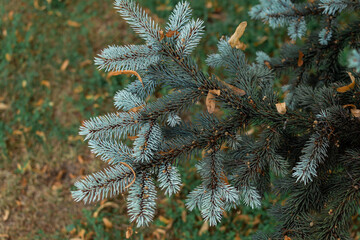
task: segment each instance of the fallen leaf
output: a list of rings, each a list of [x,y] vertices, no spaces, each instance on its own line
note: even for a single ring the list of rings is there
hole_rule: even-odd
[[[159,216],[159,220],[164,223],[167,224],[171,223],[169,222],[171,221],[163,216]]]
[[[302,51],[299,50],[298,65],[300,68],[303,64],[303,59],[304,55]]]
[[[178,35],[181,34],[177,31],[170,30],[164,35],[168,38],[173,37],[174,35]]]
[[[41,131],[36,131],[36,135],[44,139],[46,139],[45,133]]]
[[[115,203],[111,202],[107,202],[105,203],[98,208],[93,214],[93,217],[96,218],[97,218],[101,210],[107,207],[118,208],[119,208],[119,205]]]
[[[5,110],[9,109],[9,106],[4,103],[0,103],[0,110]]]
[[[69,60],[67,60],[69,59],[65,60],[62,64],[60,68],[61,71],[65,71],[67,68],[69,64]]]
[[[268,38],[268,36],[262,36],[264,37],[260,38],[260,40],[254,43],[254,45],[255,47],[260,45],[264,43]]]
[[[3,219],[4,222],[7,221],[10,215],[10,210],[6,209],[4,212]]]
[[[130,227],[127,227],[126,234],[126,239],[128,239],[133,235],[133,231],[132,227],[128,226]]]
[[[72,27],[78,28],[82,25],[81,24],[75,21],[69,20],[68,19],[67,24]]]
[[[235,32],[231,37],[228,42],[231,46],[231,47],[235,48],[234,47],[238,49],[245,50],[246,46],[244,43],[240,42],[240,39],[244,33],[247,26],[247,22],[245,21],[241,23],[240,23]]]
[[[357,107],[353,104],[347,104],[342,106],[344,107],[342,108],[346,108],[351,107],[352,109],[356,109]]]
[[[10,239],[9,238],[11,237],[7,234],[0,234],[0,238]]]
[[[352,83],[346,86],[341,87],[337,88],[337,92],[344,93],[354,88],[355,86],[355,77],[351,74],[353,73],[348,72],[348,76],[349,75],[352,82]]]
[[[12,58],[11,54],[7,53],[5,55],[5,59],[9,62],[10,62]]]
[[[81,238],[82,239],[84,239],[85,233],[85,229],[81,229],[77,236]]]
[[[92,62],[90,59],[88,59],[80,63],[80,68],[82,68],[93,63]]]
[[[111,221],[107,218],[103,217],[105,218],[102,219],[105,227],[109,229],[113,227],[113,225]]]
[[[269,68],[267,69],[272,69],[271,65],[269,61],[264,61],[264,64]]]
[[[128,139],[132,141],[134,141],[139,137],[137,136],[128,136]]]
[[[136,76],[138,78],[144,88],[144,85],[142,79],[139,74],[135,71],[129,70],[121,70],[123,71],[109,72],[106,78],[109,79],[110,77],[124,74],[132,74]]]
[[[208,231],[209,227],[208,221],[205,221],[200,229],[198,233],[199,236],[203,235],[204,233]]]
[[[50,82],[46,80],[42,80],[44,81],[41,81],[41,85],[46,86],[48,88],[50,88]]]
[[[219,97],[220,93],[220,90],[212,89],[214,90],[209,90],[206,100],[206,103],[207,109],[210,114],[214,112],[216,107],[216,103],[214,97],[215,99],[214,95],[218,95]]]
[[[35,9],[40,10],[45,10],[46,8],[46,6],[41,6],[40,8],[39,1],[40,0],[34,0],[34,5]]]
[[[350,110],[352,114],[355,118],[360,118],[360,109],[352,109]]]
[[[187,214],[186,210],[183,210],[181,214],[182,221],[185,223],[187,219]]]
[[[284,236],[284,240],[291,240],[291,238],[286,235]]]
[[[286,107],[286,103],[285,102],[283,103],[277,103],[276,106],[278,113],[281,113],[279,114],[284,115],[287,111]]]

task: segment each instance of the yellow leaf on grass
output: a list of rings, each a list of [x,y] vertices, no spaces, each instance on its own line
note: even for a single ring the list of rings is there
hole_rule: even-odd
[[[355,118],[360,118],[360,109],[352,109],[350,110],[352,114]]]
[[[127,227],[126,234],[126,239],[128,239],[133,235],[133,231],[132,227],[128,226],[130,227]]]
[[[46,80],[42,80],[44,81],[41,81],[41,85],[46,86],[48,88],[50,88],[50,82]]]
[[[7,53],[5,55],[5,59],[9,62],[10,62],[12,58],[11,54]]]
[[[349,75],[352,82],[352,83],[346,86],[341,87],[337,88],[337,92],[344,93],[354,88],[355,86],[355,77],[351,74],[353,73],[348,72],[348,76]]]
[[[4,212],[3,219],[4,222],[7,221],[10,215],[10,210],[6,209]]]
[[[159,216],[159,220],[164,223],[167,224],[168,224],[172,221],[168,219],[163,216]]]
[[[5,110],[9,109],[9,106],[4,103],[0,103],[0,110]]]
[[[203,235],[204,233],[208,231],[209,227],[208,221],[205,221],[200,229],[198,233],[199,236]]]
[[[39,4],[39,0],[34,0],[34,5],[35,9],[40,10],[45,10],[46,8],[46,6],[40,6]]]
[[[111,202],[107,202],[102,205],[94,212],[93,217],[96,218],[98,217],[101,210],[107,207],[118,208],[119,208],[119,205],[115,203]]]
[[[65,71],[67,68],[69,64],[69,60],[67,60],[69,59],[65,60],[62,64],[60,68],[61,71]]]
[[[286,103],[285,102],[283,103],[277,103],[276,106],[278,113],[280,113],[282,115],[286,113],[287,111],[286,107]]]
[[[214,90],[209,90],[206,100],[206,103],[207,109],[210,114],[214,112],[216,107],[215,96],[213,95],[218,95],[219,97],[220,93],[220,90],[212,89]]]
[[[67,24],[72,27],[78,28],[82,25],[81,24],[75,21],[69,20],[68,19]]]
[[[108,229],[113,227],[113,225],[111,221],[107,218],[103,217],[105,218],[102,219],[105,227],[108,228]]]
[[[235,48],[234,47],[238,49],[245,50],[246,46],[244,43],[240,42],[240,39],[244,33],[247,26],[247,22],[245,21],[241,23],[240,23],[235,32],[231,37],[228,42],[231,46],[231,47]]]

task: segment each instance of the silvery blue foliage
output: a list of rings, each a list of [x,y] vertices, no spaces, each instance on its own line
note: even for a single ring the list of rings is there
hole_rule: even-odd
[[[302,151],[303,154],[300,158],[300,160],[294,168],[293,177],[302,182],[306,184],[312,181],[315,176],[317,176],[317,168],[319,164],[323,163],[328,154],[329,142],[328,135],[323,133],[324,129],[320,131],[313,133],[305,146]],[[319,121],[326,121],[328,113],[326,111],[322,111],[318,116]]]
[[[162,140],[162,133],[160,128],[158,124],[156,123],[146,123],[141,129],[139,133],[137,138],[134,143],[134,151],[135,161],[140,162],[150,162],[155,152],[158,150]]]
[[[156,198],[157,200],[156,194],[157,194],[154,183],[151,177],[146,173],[137,176],[135,183],[130,187],[129,194],[127,200],[128,213],[130,216],[130,222],[136,222],[138,227],[144,226],[148,226],[153,219],[155,214],[156,206]]]
[[[325,14],[334,15],[337,13],[339,13],[348,7],[349,0],[321,0],[321,2],[320,7],[324,9],[323,12]]]
[[[166,193],[169,197],[170,196],[179,192],[180,191],[181,183],[181,179],[179,171],[177,167],[169,164],[167,164],[160,167],[158,175],[159,186],[163,191],[165,188],[165,195]]]
[[[265,61],[270,61],[270,57],[265,52],[261,51],[257,51],[256,54],[256,62],[259,64],[264,64]]]
[[[176,127],[175,126],[180,124],[181,123],[181,119],[178,115],[174,113],[169,113],[171,114],[168,114],[167,120],[167,124],[172,127]]]
[[[95,57],[95,65],[99,65],[99,69],[103,69],[106,71],[120,71],[125,69],[128,70],[135,70],[144,69],[150,65],[157,63],[160,59],[159,48],[155,46],[141,45],[139,46],[133,45],[118,47],[120,46],[110,46],[102,51],[96,59]]]
[[[196,19],[198,20],[192,20],[188,23],[182,28],[179,36],[177,42],[176,49],[179,53],[179,55],[184,56],[191,54],[191,53],[201,40],[201,37],[204,31],[204,23],[202,20]]]
[[[306,31],[306,22],[304,17],[300,18],[298,18],[293,21],[290,24],[288,28],[288,33],[292,40],[297,40],[295,39],[300,38],[305,35]]]
[[[133,153],[131,149],[127,146],[120,142],[118,142],[114,140],[103,140],[99,139],[101,140],[90,140],[89,143],[89,147],[91,148],[91,152],[95,154],[97,156],[101,157],[101,159],[111,165],[115,165],[120,164],[120,162],[130,163],[134,161]]]
[[[355,68],[356,72],[360,72],[360,51],[356,50],[352,50],[351,55],[349,59],[349,65],[347,65],[351,68]]]
[[[196,166],[202,178],[202,184],[190,193],[186,202],[186,206],[191,210],[198,206],[205,221],[209,221],[210,226],[214,226],[221,221],[224,211],[227,207],[238,204],[239,192],[235,188],[231,186],[226,182],[224,172],[222,171],[223,167],[222,160],[223,162],[223,156],[219,153],[212,152],[212,150],[208,150],[208,155],[202,160]]]
[[[169,18],[166,28],[167,31],[176,31],[181,32],[184,26],[189,22],[191,18],[192,10],[189,3],[184,1],[177,3],[170,17]]]
[[[89,203],[101,200],[105,198],[110,198],[124,192],[129,183],[133,180],[133,175],[131,171],[127,166],[121,165],[116,165],[114,166],[110,166],[106,168],[102,171],[87,176],[86,178],[79,180],[74,184],[77,190],[71,192],[73,197],[75,201],[82,201],[85,203]]]
[[[128,111],[134,108],[139,107],[145,105],[144,101],[141,99],[140,99],[134,94],[128,91],[124,90],[121,90],[117,92],[114,98],[115,101],[114,102],[115,107],[119,110]]]
[[[137,33],[146,41],[148,45],[152,46],[154,45],[158,46],[158,42],[161,38],[160,29],[159,25],[152,19],[148,15],[145,11],[141,9],[139,5],[138,5],[132,0],[115,0],[115,7],[120,14],[135,31]]]
[[[332,35],[332,31],[325,28],[319,32],[319,40],[320,44],[325,45],[329,44],[328,43],[331,39]]]
[[[112,113],[104,116],[93,118],[89,120],[83,122],[83,124],[80,128],[79,135],[86,135],[85,140],[92,139],[101,139],[120,138],[128,134],[133,135],[139,127],[140,114],[133,112],[119,112],[117,113]]]
[[[240,190],[241,194],[241,198],[244,203],[252,208],[257,208],[261,207],[261,197],[255,187],[251,186],[245,186]]]

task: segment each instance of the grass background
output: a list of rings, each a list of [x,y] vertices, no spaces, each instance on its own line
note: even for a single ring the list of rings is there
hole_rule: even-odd
[[[153,225],[148,228],[137,229],[128,220],[124,195],[95,205],[85,206],[80,203],[74,203],[70,195],[70,190],[77,177],[93,172],[105,166],[90,152],[82,137],[78,137],[78,128],[82,121],[91,117],[114,111],[112,98],[117,90],[134,80],[124,76],[106,78],[106,74],[97,70],[93,64],[93,58],[105,47],[112,44],[122,45],[142,42],[128,27],[112,7],[113,0],[20,0],[14,1],[0,0],[0,187],[0,239],[124,239],[127,233],[134,239],[250,239],[249,235],[258,230],[271,231],[274,223],[265,210],[280,199],[268,195],[261,209],[254,210],[244,207],[235,212],[228,213],[220,226],[210,228],[202,220],[199,211],[190,212],[185,209],[184,200],[188,192],[200,182],[194,166],[195,158],[181,165],[184,185],[181,193],[170,199],[160,194],[157,214]],[[275,55],[283,42],[289,42],[284,30],[272,30],[260,22],[250,20],[247,11],[256,2],[249,0],[198,0],[191,2],[195,16],[204,20],[206,24],[206,34],[194,55],[204,70],[208,70],[204,63],[206,55],[216,51],[216,43],[221,36],[232,34],[239,23],[244,20],[248,21],[248,27],[242,39],[248,46],[246,53],[250,62],[255,58],[255,52],[259,50]],[[164,24],[173,7],[179,1],[171,0],[140,0],[141,4],[160,24]]]

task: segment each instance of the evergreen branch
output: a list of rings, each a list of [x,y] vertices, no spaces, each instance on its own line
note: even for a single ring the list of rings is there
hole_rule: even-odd
[[[180,190],[181,185],[181,181],[180,174],[177,168],[168,163],[167,163],[162,166],[159,169],[158,177],[158,181],[160,182],[159,186],[163,191],[165,188],[165,194],[169,195],[170,196],[179,192]]]
[[[197,19],[196,21],[193,20],[185,25],[180,33],[178,42],[177,43],[176,49],[179,55],[183,57],[191,54],[191,53],[196,46],[197,46],[201,39],[201,37],[204,31],[204,22],[201,20]]]
[[[131,112],[120,112],[118,113],[114,113],[99,117],[93,118],[89,120],[83,122],[83,126],[80,127],[79,135],[86,135],[85,140],[90,139],[109,139],[113,137],[116,138],[120,138],[128,134],[133,135],[139,127],[139,122],[142,116],[137,113]]]
[[[97,156],[100,156],[103,161],[106,162],[111,165],[116,165],[120,163],[121,162],[125,162],[129,163],[133,162],[134,158],[132,150],[122,143],[114,140],[103,140],[99,139],[101,140],[91,140],[89,141],[89,145],[92,150],[90,151],[93,153]]]
[[[129,45],[127,46],[110,46],[102,51],[99,56],[95,58],[95,65],[99,66],[99,70],[103,69],[108,72],[110,71],[133,70],[145,69],[152,64],[156,63],[160,60],[159,49],[153,46],[143,45]]]
[[[110,198],[123,192],[131,181],[131,176],[133,175],[133,171],[126,166],[122,165],[114,165],[106,168],[102,171],[86,176],[85,178],[78,181],[74,184],[77,190],[71,192],[73,197],[75,201],[84,201],[84,203],[89,203],[97,201],[110,197]]]
[[[144,10],[143,10],[132,0],[115,0],[115,7],[123,18],[129,23],[136,33],[137,33],[150,45],[157,45],[160,40],[161,42],[161,36],[160,32],[161,30],[157,23],[156,23],[146,14]]]
[[[127,206],[130,217],[130,222],[136,222],[138,227],[144,226],[148,226],[153,219],[155,214],[156,204],[156,193],[155,186],[152,180],[147,173],[143,173],[138,176],[134,184],[130,187]]]
[[[134,151],[135,161],[141,163],[146,162],[150,162],[155,152],[158,150],[162,140],[162,133],[160,128],[159,125],[152,121],[153,122],[147,123],[141,128],[141,129],[137,138],[134,143]]]
[[[175,7],[169,18],[166,28],[166,31],[170,31],[181,32],[184,26],[189,22],[191,18],[192,10],[189,3],[184,1],[180,1]]]
[[[145,102],[132,93],[125,90],[121,90],[117,92],[114,98],[115,101],[114,102],[115,107],[119,110],[128,111],[132,110],[130,109],[138,108],[145,105]]]

